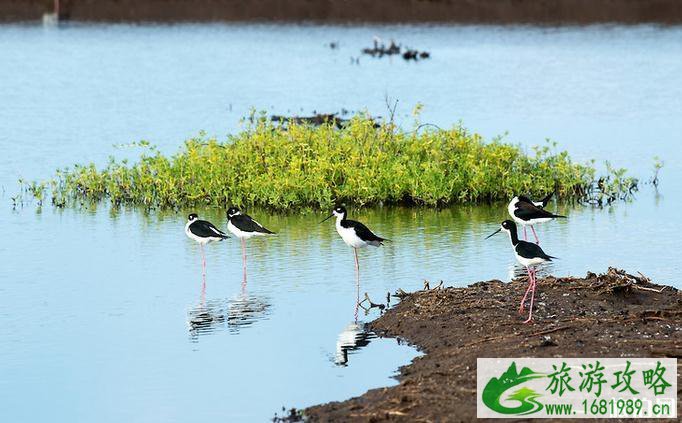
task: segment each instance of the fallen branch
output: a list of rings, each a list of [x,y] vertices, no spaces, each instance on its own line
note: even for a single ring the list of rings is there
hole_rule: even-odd
[[[359,308],[360,307],[366,312],[373,308],[379,308],[380,310],[384,310],[386,306],[383,304],[379,304],[372,302],[370,298],[369,297],[367,292],[365,292],[364,297],[364,299],[358,303]],[[368,308],[363,305],[366,301],[368,304]]]
[[[667,286],[664,286],[660,289],[649,288],[636,285],[633,285],[633,287],[639,290],[648,291],[657,293],[661,293],[666,287]]]
[[[409,293],[408,293],[401,289],[402,288],[397,288],[399,289],[393,294],[393,296],[402,300],[403,299],[413,294]]]
[[[538,332],[533,333],[527,336],[530,337],[539,336],[567,329],[571,328],[573,326],[567,325],[550,329]]]

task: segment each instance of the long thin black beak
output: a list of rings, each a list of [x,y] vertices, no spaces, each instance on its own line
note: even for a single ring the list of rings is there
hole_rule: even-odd
[[[501,231],[501,228],[499,229],[485,238],[486,239],[487,239],[495,235]]]
[[[326,221],[335,215],[333,214],[332,214],[326,218],[322,221],[321,220],[320,224]]]

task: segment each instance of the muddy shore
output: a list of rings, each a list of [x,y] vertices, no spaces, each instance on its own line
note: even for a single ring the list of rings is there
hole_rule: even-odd
[[[427,0],[317,0],[251,0],[247,2],[233,0],[60,0],[60,13],[63,18],[79,21],[114,22],[173,22],[254,21],[371,22],[383,23],[416,22],[469,23],[509,24],[514,23],[557,24],[624,23],[628,24],[645,23],[682,24],[682,2],[675,0]],[[21,21],[41,19],[43,13],[53,11],[53,0],[0,0],[0,21]]]
[[[361,396],[344,401],[314,406],[304,410],[304,417],[311,421],[359,421],[368,422],[391,421],[474,421],[476,416],[476,380],[469,375],[476,370],[476,357],[610,357],[629,356],[682,357],[682,291],[654,284],[639,275],[630,275],[615,269],[610,269],[603,275],[588,274],[585,278],[547,278],[538,280],[538,300],[534,323],[524,325],[517,311],[520,298],[526,287],[524,279],[503,283],[496,280],[478,283],[465,288],[432,289],[409,294],[395,307],[385,313],[371,324],[372,329],[383,336],[394,338],[413,344],[426,353],[400,369],[399,386],[371,390]],[[680,370],[678,365],[678,410],[682,409],[679,403]]]

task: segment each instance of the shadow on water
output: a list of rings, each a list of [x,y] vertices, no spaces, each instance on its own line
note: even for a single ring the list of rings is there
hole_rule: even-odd
[[[232,334],[238,334],[241,330],[251,326],[258,321],[266,319],[270,313],[271,304],[268,298],[248,294],[243,284],[241,291],[236,297],[229,299],[205,299],[205,292],[206,286],[203,282],[200,303],[188,311],[188,325],[191,342],[198,342],[200,336],[206,335],[225,330]]]

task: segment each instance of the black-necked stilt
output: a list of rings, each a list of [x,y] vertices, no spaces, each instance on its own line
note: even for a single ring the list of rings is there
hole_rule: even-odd
[[[508,210],[509,214],[515,222],[523,226],[524,232],[524,240],[527,240],[526,226],[530,226],[537,244],[539,244],[539,240],[536,233],[533,225],[550,221],[556,218],[565,218],[565,216],[555,214],[543,209],[546,204],[545,200],[549,201],[552,194],[539,202],[535,203],[527,197],[521,196],[517,196],[512,199],[508,206]],[[537,203],[543,205],[538,207]]]
[[[226,234],[218,229],[210,222],[198,219],[198,214],[193,213],[188,216],[188,220],[185,227],[185,234],[191,239],[199,243],[202,257],[202,273],[205,277],[206,263],[203,246],[204,245],[214,241],[220,241],[229,238]]]
[[[529,284],[520,305],[519,312],[523,314],[524,308],[524,304],[529,292],[531,293],[530,312],[528,318],[524,323],[529,323],[532,319],[532,313],[536,283],[536,275],[533,266],[550,261],[556,257],[549,256],[536,244],[518,239],[517,228],[516,224],[510,220],[506,220],[501,224],[501,228],[485,238],[488,239],[503,230],[509,234],[516,258],[519,263],[526,267],[529,279]]]
[[[347,210],[342,206],[338,206],[333,210],[331,215],[324,219],[321,223],[333,217],[336,217],[336,229],[339,234],[345,243],[353,248],[355,257],[355,264],[356,272],[359,279],[359,264],[357,252],[358,248],[363,248],[369,245],[376,247],[381,246],[383,242],[388,240],[374,234],[372,231],[363,224],[359,222],[347,219]]]
[[[228,224],[227,227],[229,231],[241,240],[243,264],[243,271],[244,281],[246,281],[247,272],[246,261],[246,252],[245,241],[254,236],[258,236],[271,235],[275,233],[267,229],[249,216],[243,213],[236,207],[230,207],[227,211]]]

